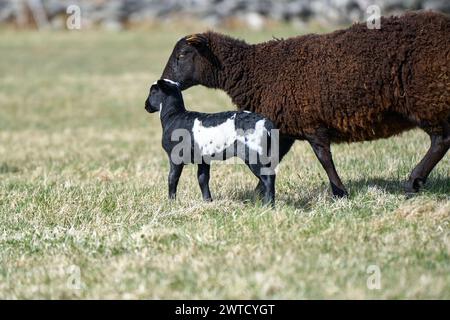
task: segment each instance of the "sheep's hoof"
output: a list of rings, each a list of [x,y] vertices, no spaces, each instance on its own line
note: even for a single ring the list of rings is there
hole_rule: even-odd
[[[207,197],[209,198],[204,198],[202,199],[206,202],[212,202],[213,201],[211,197]]]
[[[344,189],[342,189],[336,186],[332,183],[331,184],[332,189],[333,197],[338,198],[344,198],[348,197],[348,192]]]
[[[425,180],[421,178],[410,178],[406,183],[404,188],[407,198],[409,198],[415,195],[415,194],[419,192],[420,188],[422,188],[425,183]]]

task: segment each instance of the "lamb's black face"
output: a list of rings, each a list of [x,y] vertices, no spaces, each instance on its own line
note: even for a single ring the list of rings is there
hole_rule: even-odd
[[[157,84],[153,84],[150,89],[148,98],[146,99],[145,104],[145,108],[149,113],[153,113],[159,111],[160,109],[160,105],[163,101],[162,91],[158,88]]]
[[[145,102],[145,108],[149,113],[153,113],[161,110],[162,105],[167,103],[168,99],[178,100],[182,98],[180,89],[178,84],[168,80],[159,80],[151,86],[150,90],[149,95]]]
[[[202,73],[207,71],[205,67],[205,54],[208,49],[208,41],[206,37],[200,34],[196,35],[188,36],[178,41],[166,65],[161,78],[168,79],[179,83],[182,91],[192,86],[199,84],[202,77]]]

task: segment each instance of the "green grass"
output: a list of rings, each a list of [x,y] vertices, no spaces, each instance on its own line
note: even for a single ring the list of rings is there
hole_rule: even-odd
[[[177,202],[168,202],[166,180],[168,162],[160,144],[159,116],[146,114],[143,107],[149,86],[160,74],[175,41],[183,34],[198,30],[184,29],[171,32],[157,28],[151,31],[108,33],[90,31],[59,33],[26,33],[0,31],[0,298],[357,298],[450,298],[450,156],[446,156],[433,172],[425,189],[413,199],[407,199],[402,192],[402,183],[427,149],[429,139],[419,131],[408,132],[399,137],[368,143],[333,146],[333,152],[338,170],[350,193],[349,199],[332,200],[326,176],[306,142],[298,142],[282,163],[277,180],[277,209],[271,211],[253,200],[254,176],[243,166],[213,165],[211,187],[215,202],[202,203],[194,166],[187,168],[181,178]],[[196,110],[215,111],[234,108],[224,92],[197,87],[184,92],[187,105]],[[259,33],[233,33],[252,42],[298,34],[294,29],[281,28]],[[381,290],[369,290],[367,267],[377,265],[381,272]]]

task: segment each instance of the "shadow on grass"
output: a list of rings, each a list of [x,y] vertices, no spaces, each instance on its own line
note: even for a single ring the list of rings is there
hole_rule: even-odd
[[[350,199],[361,193],[366,193],[370,187],[375,187],[388,193],[400,196],[405,196],[404,187],[405,181],[394,178],[390,179],[375,177],[373,178],[367,178],[356,180],[349,180],[345,182],[347,187],[350,192]],[[322,187],[311,192],[300,194],[277,194],[276,201],[282,201],[287,205],[296,208],[302,208],[307,209],[312,207],[317,200],[317,194],[323,192]],[[445,199],[450,197],[450,177],[430,177],[424,187],[416,195],[421,195],[425,194],[432,195]],[[246,203],[259,201],[260,199],[259,195],[252,189],[238,191],[233,194],[233,199]],[[331,189],[328,188],[330,202],[334,200],[331,194]],[[299,184],[299,193],[302,193],[302,189]]]
[[[390,179],[375,177],[373,178],[368,178],[357,180],[353,180],[347,181],[346,185],[349,189],[352,195],[353,195],[362,191],[366,192],[369,187],[376,187],[388,193],[399,195],[405,195],[404,188],[406,181],[397,179]],[[432,194],[440,196],[445,195],[450,196],[450,177],[430,177],[427,181],[423,188],[416,194],[419,195],[424,193],[427,194]]]
[[[296,195],[284,194],[276,193],[275,202],[282,202],[289,206],[296,207],[296,208],[300,207],[305,208],[310,208],[316,199],[317,198],[312,194],[316,193],[303,194],[299,196],[298,194]],[[248,189],[246,190],[239,190],[232,194],[232,199],[238,201],[245,203],[254,203],[262,201],[262,196],[258,192],[253,189]]]
[[[246,190],[240,190],[235,192],[231,194],[232,199],[237,201],[241,201],[243,203],[254,203],[258,201],[261,201],[262,197],[253,189],[248,189]]]
[[[1,162],[3,163],[0,163],[0,174],[15,173],[19,172],[20,171],[18,167],[9,165],[5,162]]]

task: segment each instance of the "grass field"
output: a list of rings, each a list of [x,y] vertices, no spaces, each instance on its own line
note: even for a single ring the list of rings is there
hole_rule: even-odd
[[[427,150],[428,138],[419,131],[408,132],[399,137],[368,143],[333,146],[333,152],[338,170],[350,193],[349,199],[334,200],[330,195],[326,176],[306,142],[298,142],[282,163],[277,180],[277,209],[269,210],[253,200],[254,178],[245,166],[213,165],[211,187],[215,202],[202,203],[194,166],[188,167],[181,178],[177,202],[168,202],[166,180],[168,163],[160,144],[159,116],[146,113],[143,108],[149,85],[159,76],[175,41],[183,34],[198,30],[186,28],[172,32],[157,30],[111,33],[95,31],[43,33],[0,31],[0,298],[288,298],[356,298],[450,298],[450,155],[446,156],[433,172],[425,189],[413,199],[407,199],[402,192],[402,183]],[[196,87],[185,92],[186,104],[195,110],[214,111],[234,108],[223,92]],[[298,34],[294,29],[279,28],[261,33],[233,33],[252,42]],[[379,289],[366,285],[379,275]]]

